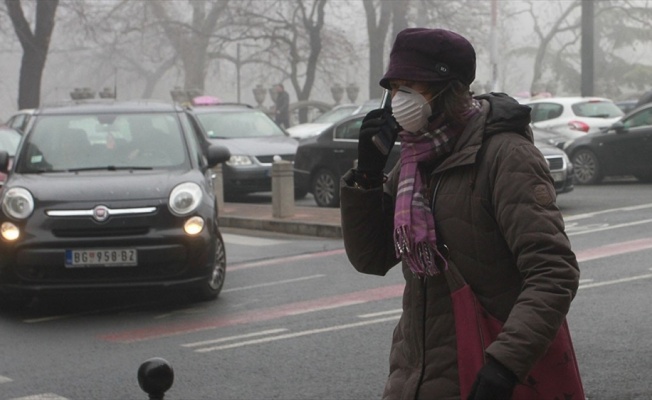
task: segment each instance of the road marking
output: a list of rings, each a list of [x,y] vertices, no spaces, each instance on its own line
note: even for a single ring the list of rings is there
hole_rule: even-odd
[[[227,267],[228,272],[263,266],[279,264],[290,262],[299,261],[307,259],[313,259],[317,257],[326,257],[334,255],[345,254],[345,249],[336,249],[327,251],[304,254],[292,256],[282,257],[251,262],[236,264]]]
[[[129,343],[179,335],[195,332],[217,329],[224,327],[271,320],[329,309],[400,297],[404,290],[404,284],[397,284],[391,286],[387,286],[327,297],[303,301],[272,307],[252,310],[234,314],[189,323],[167,324],[153,327],[100,335],[98,339],[110,342]]]
[[[398,319],[400,316],[394,316],[377,319],[369,320],[353,323],[303,331],[281,335],[234,343],[218,346],[196,349],[195,352],[203,353],[220,350],[230,349],[240,347],[265,343],[281,340],[294,338],[328,332],[338,331],[346,329],[356,328],[368,325],[391,321]]]
[[[393,309],[395,310],[391,310],[373,313],[363,314],[357,316],[360,318],[373,318],[385,315],[395,314],[398,313],[402,313],[403,309]]]
[[[271,246],[288,243],[290,240],[282,240],[263,238],[233,234],[223,233],[222,235],[223,239],[226,244],[242,245],[257,246]]]
[[[285,328],[280,328],[278,329],[273,329],[257,332],[226,337],[215,339],[198,342],[183,344],[180,346],[185,347],[196,347],[224,342],[234,340],[249,338],[258,336],[262,336],[274,334],[289,331]]]
[[[264,283],[246,286],[231,288],[222,290],[222,293],[226,293],[257,288],[266,287],[296,282],[313,279],[324,277],[326,275],[320,274],[316,274],[318,275],[313,275],[291,279],[269,282]]]
[[[634,226],[643,224],[652,223],[652,219],[643,220],[629,223],[618,224],[616,225],[600,224],[598,228],[593,229],[589,229],[578,231],[572,231],[572,229],[569,229],[568,236],[574,236],[583,234],[600,232],[608,230]]]
[[[647,203],[649,204],[644,204],[632,206],[622,207],[609,209],[588,213],[573,215],[564,218],[565,221],[572,221],[580,219],[590,218],[598,215],[616,212],[627,211],[633,211],[645,209],[652,208],[652,203]]]
[[[17,398],[9,399],[12,400],[69,400],[68,398],[62,397],[52,393],[47,393],[43,394],[40,394],[29,396]]]
[[[591,282],[594,280],[592,279],[580,279],[579,281],[579,285],[580,284]]]
[[[597,287],[605,286],[622,283],[652,278],[652,274],[647,274],[643,275],[635,276],[624,278],[608,281],[603,281],[590,284],[582,285],[579,286],[579,289],[587,289]]]
[[[10,378],[3,376],[0,375],[0,384],[5,383],[11,382],[14,381]]]
[[[615,243],[591,249],[576,252],[576,257],[579,263],[591,260],[629,253],[650,249],[652,248],[652,238],[645,238],[647,239],[642,239],[618,243]]]

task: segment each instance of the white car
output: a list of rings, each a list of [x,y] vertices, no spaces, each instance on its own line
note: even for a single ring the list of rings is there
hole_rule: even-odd
[[[607,128],[622,117],[624,113],[612,100],[598,97],[552,97],[522,102],[532,108],[531,115],[531,122],[534,127],[566,133],[593,133],[598,132],[603,128]]]
[[[342,104],[344,105],[339,105],[315,118],[312,122],[295,125],[286,129],[290,136],[296,139],[304,139],[316,135],[334,123],[339,121],[353,114],[360,106],[353,104]]]

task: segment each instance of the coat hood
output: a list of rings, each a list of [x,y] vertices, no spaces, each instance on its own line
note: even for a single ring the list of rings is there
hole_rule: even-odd
[[[485,127],[485,139],[494,134],[504,132],[514,132],[529,138],[533,142],[533,136],[529,125],[531,120],[530,113],[532,108],[520,104],[513,98],[504,93],[492,93],[480,95],[475,97],[478,100],[486,100],[489,104],[489,111],[486,118]]]

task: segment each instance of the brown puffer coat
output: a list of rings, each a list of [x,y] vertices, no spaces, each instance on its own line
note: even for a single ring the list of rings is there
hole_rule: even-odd
[[[523,379],[544,353],[564,320],[578,287],[579,271],[576,259],[564,230],[564,222],[555,202],[555,192],[545,159],[534,145],[531,131],[528,127],[530,109],[520,105],[510,98],[493,95],[479,96],[483,111],[467,124],[452,153],[431,172],[431,184],[440,181],[436,194],[434,212],[439,241],[443,241],[450,250],[449,262],[455,265],[488,311],[505,322],[503,330],[486,352]],[[443,276],[418,279],[402,264],[406,284],[403,299],[403,313],[394,331],[390,359],[390,370],[382,399],[459,399],[455,331],[448,286]],[[359,272],[384,276],[397,262],[393,242],[393,202],[400,165],[396,165],[383,189],[364,190],[351,187],[351,174],[345,175],[341,184],[341,209],[344,243],[349,260]]]

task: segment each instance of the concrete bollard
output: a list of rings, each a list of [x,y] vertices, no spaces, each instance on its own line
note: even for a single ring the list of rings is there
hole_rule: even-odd
[[[224,202],[223,179],[223,173],[222,164],[218,164],[212,169],[213,173],[213,189],[216,197],[218,209],[218,213],[220,213],[224,206]]]
[[[291,162],[275,158],[272,168],[272,214],[274,218],[284,218],[294,215],[294,174],[293,165]]]

